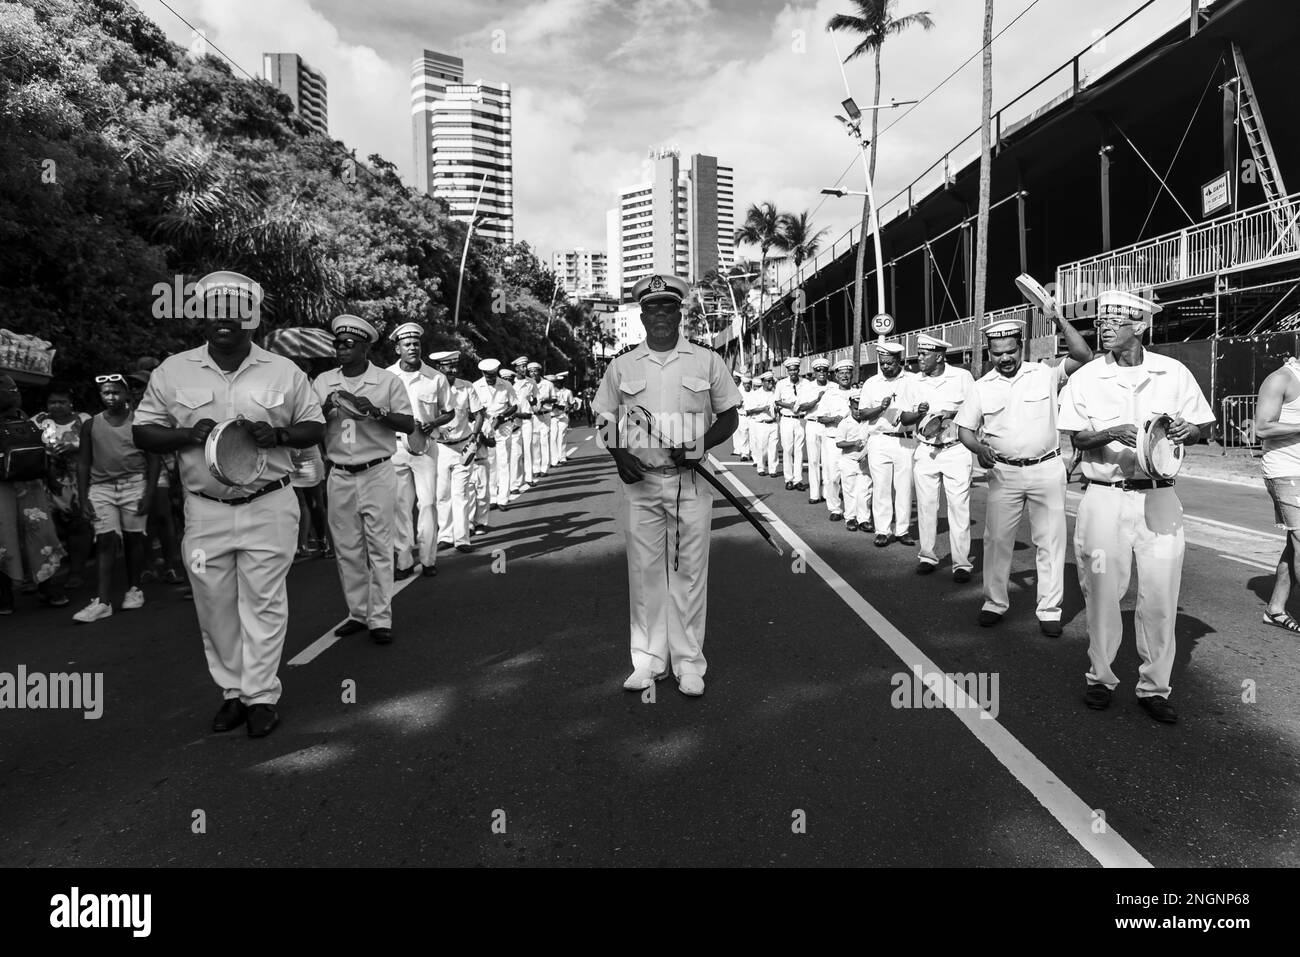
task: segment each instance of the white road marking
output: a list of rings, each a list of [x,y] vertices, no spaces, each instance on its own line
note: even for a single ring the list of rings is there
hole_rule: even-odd
[[[345,618],[332,627],[324,634],[310,644],[288,662],[288,666],[299,666],[307,664],[314,660],[330,647],[342,639],[335,634],[335,629],[345,623],[349,619]],[[421,577],[422,566],[417,563],[415,573],[410,577],[402,581],[394,583],[393,595],[394,597]]]
[[[950,678],[945,677],[943,698],[958,705],[952,712],[982,745],[1015,777],[1086,851],[1105,867],[1152,867],[1150,863],[1108,824],[1100,835],[1093,831],[1094,811],[995,719],[977,708]],[[848,583],[728,470],[719,468],[718,473],[795,549],[803,555],[805,561],[858,616],[901,660],[908,671],[920,666],[923,674],[946,673],[939,667]],[[710,457],[716,470],[719,461]]]
[[[577,451],[578,447],[576,446],[571,446],[566,449],[565,454],[566,459],[570,457]]]
[[[1258,562],[1250,561],[1227,554],[1219,553],[1218,557],[1226,559],[1248,566],[1268,571],[1276,571],[1276,565],[1271,566]]]

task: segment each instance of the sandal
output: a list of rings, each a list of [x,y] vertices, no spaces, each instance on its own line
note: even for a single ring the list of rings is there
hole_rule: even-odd
[[[1296,633],[1300,633],[1300,624],[1291,616],[1285,612],[1275,615],[1265,611],[1262,622],[1268,624]]]

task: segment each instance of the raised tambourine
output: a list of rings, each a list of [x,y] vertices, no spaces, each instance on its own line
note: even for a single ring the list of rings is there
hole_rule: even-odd
[[[1138,430],[1135,449],[1138,468],[1153,479],[1173,479],[1181,469],[1185,453],[1184,446],[1172,441],[1166,433],[1174,420],[1169,414],[1156,414],[1145,419]]]
[[[213,477],[223,484],[234,487],[245,487],[255,482],[264,474],[267,464],[266,450],[257,446],[247,420],[241,417],[222,422],[214,427],[207,438],[204,451],[206,464]]]
[[[1027,274],[1021,274],[1014,280],[1024,299],[1046,314],[1049,305],[1054,304],[1055,300],[1040,283]]]

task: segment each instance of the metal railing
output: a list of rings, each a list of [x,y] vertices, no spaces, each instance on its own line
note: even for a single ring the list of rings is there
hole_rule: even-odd
[[[1300,255],[1300,193],[1294,193],[1277,203],[1265,203],[1194,226],[1058,267],[1056,275],[1057,297],[1062,306],[1096,298],[1099,289],[1114,288],[1152,289],[1179,282],[1208,278],[1224,272],[1251,267]],[[1279,219],[1287,224],[1279,229]]]
[[[1260,443],[1255,434],[1255,420],[1258,397],[1254,394],[1225,396],[1221,401],[1222,417],[1222,446],[1225,451],[1229,448],[1260,448]]]

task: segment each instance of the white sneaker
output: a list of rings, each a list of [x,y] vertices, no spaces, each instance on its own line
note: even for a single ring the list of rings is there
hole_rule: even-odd
[[[630,691],[641,691],[649,688],[657,681],[666,677],[667,671],[657,674],[645,668],[636,668],[623,684],[624,689]]]
[[[111,605],[102,602],[96,597],[89,605],[73,615],[73,620],[82,623],[91,623],[111,616],[113,612]]]
[[[678,680],[678,690],[682,693],[689,696],[703,696],[705,688],[703,679],[699,675],[691,674],[682,674]]]
[[[122,610],[133,610],[141,608],[145,604],[145,599],[142,591],[137,587],[133,587],[127,591],[121,604]]]

